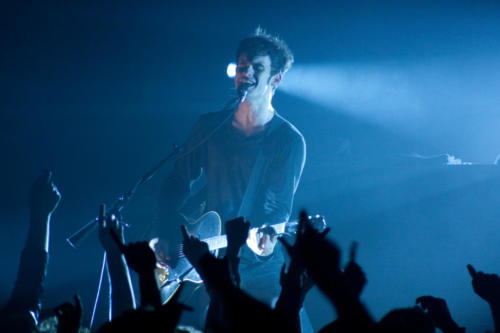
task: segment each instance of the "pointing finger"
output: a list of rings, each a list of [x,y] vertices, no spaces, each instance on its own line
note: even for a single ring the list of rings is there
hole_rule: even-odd
[[[470,264],[468,264],[467,267],[468,270],[470,275],[471,275],[472,278],[475,278],[477,275],[477,273],[473,266]]]
[[[350,249],[350,260],[351,262],[355,262],[358,245],[358,243],[357,241],[353,241],[351,244]]]

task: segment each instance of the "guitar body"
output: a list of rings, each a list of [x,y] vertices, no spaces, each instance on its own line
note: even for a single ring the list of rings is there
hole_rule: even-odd
[[[187,281],[199,284],[203,282],[199,275],[186,258],[181,254],[175,267],[168,267],[168,280],[160,286],[161,297],[163,303],[166,303],[175,292],[182,281]],[[187,223],[186,225],[188,232],[200,239],[215,237],[221,235],[222,227],[221,219],[217,212],[209,211],[192,223]],[[216,255],[218,250],[215,250],[211,252]]]

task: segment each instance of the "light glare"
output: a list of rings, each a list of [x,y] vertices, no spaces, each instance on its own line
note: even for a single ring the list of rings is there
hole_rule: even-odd
[[[234,63],[229,63],[227,67],[227,76],[230,78],[234,78],[236,74],[236,64]]]

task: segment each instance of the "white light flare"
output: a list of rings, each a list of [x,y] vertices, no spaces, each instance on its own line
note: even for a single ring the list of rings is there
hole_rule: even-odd
[[[342,112],[347,112],[353,116],[361,117],[367,120],[387,122],[387,118],[396,121],[404,114],[404,120],[407,121],[409,115],[416,116],[422,113],[421,102],[419,97],[411,87],[411,82],[406,74],[393,68],[362,65],[326,65],[295,66],[285,77],[281,86],[283,91],[315,102],[326,107]]]
[[[430,146],[459,147],[460,152],[467,151],[466,158],[475,162],[490,163],[498,153],[498,145],[492,143],[500,141],[498,104],[500,106],[500,63],[498,54],[487,54],[480,56],[456,59],[451,57],[443,57],[418,61],[390,61],[374,63],[349,63],[297,65],[286,75],[279,89],[288,94],[310,101],[336,113],[343,113],[360,120],[369,122],[422,142],[427,142]]]
[[[238,66],[234,63],[229,63],[227,67],[227,76],[230,78],[234,78],[236,74],[236,66]]]

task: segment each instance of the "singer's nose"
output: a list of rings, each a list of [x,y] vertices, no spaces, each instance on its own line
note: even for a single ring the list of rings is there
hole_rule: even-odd
[[[249,65],[246,73],[248,77],[253,77],[254,73],[255,73],[254,70],[253,66],[251,65]]]

